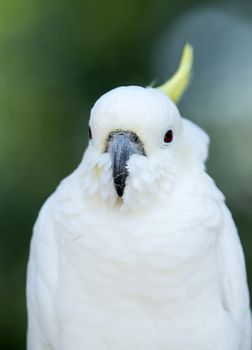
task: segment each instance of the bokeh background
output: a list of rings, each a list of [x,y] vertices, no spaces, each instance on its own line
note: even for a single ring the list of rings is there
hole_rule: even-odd
[[[87,141],[87,125],[91,106],[101,94],[119,85],[147,85],[153,81],[161,84],[175,69],[184,43],[188,40],[195,48],[194,78],[191,85],[179,105],[182,114],[202,126],[211,136],[210,157],[208,163],[208,170],[225,194],[237,224],[246,256],[249,283],[252,288],[252,214],[251,210],[252,192],[252,1],[154,0],[108,0],[104,1],[92,0],[40,0],[0,0],[0,222],[0,350],[25,349],[26,316],[25,303],[25,273],[32,227],[40,207],[61,179],[71,172],[80,161]]]

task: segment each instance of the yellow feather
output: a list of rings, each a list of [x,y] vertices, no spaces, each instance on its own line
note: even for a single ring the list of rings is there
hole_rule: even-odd
[[[157,88],[171,98],[174,102],[178,102],[178,101],[184,92],[188,85],[190,80],[192,68],[193,58],[193,49],[191,45],[187,43],[184,47],[180,63],[176,73],[164,84]]]

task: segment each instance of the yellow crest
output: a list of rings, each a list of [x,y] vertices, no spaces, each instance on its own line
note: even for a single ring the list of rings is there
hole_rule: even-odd
[[[193,58],[193,49],[191,45],[187,44],[184,47],[182,55],[179,66],[175,74],[165,83],[159,87],[156,88],[158,89],[171,98],[174,102],[178,102],[178,101],[184,92],[188,85],[190,80],[192,68]]]

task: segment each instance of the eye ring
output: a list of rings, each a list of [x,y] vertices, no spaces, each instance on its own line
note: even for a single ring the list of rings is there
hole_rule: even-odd
[[[90,126],[88,126],[88,136],[91,141],[92,139],[92,132]]]
[[[164,143],[171,143],[173,139],[173,131],[170,129],[165,133],[164,138]]]

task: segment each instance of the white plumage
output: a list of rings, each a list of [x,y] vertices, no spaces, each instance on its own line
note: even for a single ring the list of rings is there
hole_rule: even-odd
[[[251,319],[243,253],[233,220],[225,204],[223,195],[205,171],[204,164],[207,156],[208,136],[198,127],[191,122],[181,117],[175,104],[161,92],[155,89],[131,86],[114,89],[100,98],[92,110],[90,121],[92,136],[80,166],[63,181],[42,208],[34,229],[28,269],[27,295],[29,324],[28,331],[28,350],[210,350],[251,350]],[[118,196],[114,186],[111,155],[105,150],[110,133],[119,130],[127,130],[139,136],[146,155],[133,154],[127,163],[128,174],[123,196]],[[163,141],[167,130],[173,130],[173,141],[167,144]]]

